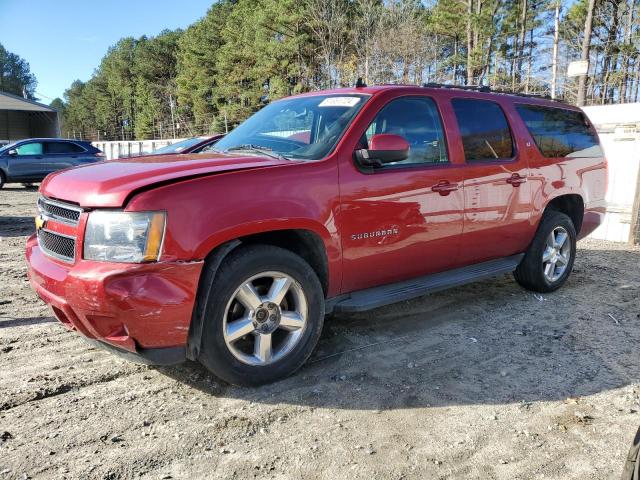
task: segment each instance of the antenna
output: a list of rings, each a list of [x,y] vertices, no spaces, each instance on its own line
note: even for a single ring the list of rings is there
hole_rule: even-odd
[[[357,82],[356,80],[355,88],[362,88],[367,87],[366,83],[363,81],[362,77],[358,77]]]

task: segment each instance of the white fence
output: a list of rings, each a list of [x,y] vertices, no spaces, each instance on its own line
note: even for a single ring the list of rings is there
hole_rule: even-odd
[[[109,160],[147,154],[167,145],[183,140],[184,139],[166,139],[162,140],[128,141],[101,141],[92,142],[92,145],[104,152],[106,156]]]

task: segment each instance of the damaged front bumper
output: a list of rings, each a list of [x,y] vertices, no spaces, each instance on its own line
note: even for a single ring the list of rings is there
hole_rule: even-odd
[[[203,262],[163,262],[140,264],[126,264],[80,260],[72,265],[54,259],[42,253],[35,235],[28,239],[26,253],[29,279],[39,297],[52,307],[55,316],[65,327],[77,331],[93,342],[110,349],[134,361],[157,364],[173,364],[185,360],[186,343]]]

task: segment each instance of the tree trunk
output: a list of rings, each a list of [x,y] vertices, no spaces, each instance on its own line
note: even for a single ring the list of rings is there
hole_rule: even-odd
[[[478,80],[478,84],[481,84],[483,79],[486,73],[488,83],[489,81],[489,77],[491,70],[491,64],[493,45],[493,36],[490,36],[489,43],[484,60],[482,69]]]
[[[589,0],[585,22],[583,42],[582,45],[581,60],[588,62],[589,58],[591,42],[593,15],[595,4],[595,0]],[[586,88],[587,74],[579,76],[579,80],[577,96],[577,106],[583,106],[585,102]]]
[[[559,30],[560,20],[560,1],[557,1],[555,9],[554,36],[553,50],[552,69],[551,96],[552,99],[556,99],[557,91],[557,81],[558,59]]]
[[[456,85],[457,83],[456,75],[457,71],[457,66],[458,66],[457,62],[458,48],[458,37],[459,36],[455,35],[454,40],[454,59],[452,71],[452,79],[453,85]]]
[[[609,85],[609,76],[610,72],[608,68],[604,71],[604,76],[601,95],[601,104],[603,105],[605,104],[608,97]]]
[[[636,56],[636,67],[634,93],[634,102],[638,102],[639,100],[640,86],[640,58]]]
[[[516,65],[518,46],[518,39],[516,35],[514,35],[513,40],[513,49],[511,57],[510,68],[510,73],[512,85],[512,91],[515,91],[516,79]]]
[[[630,60],[629,55],[625,48],[622,68],[623,74],[620,87],[620,102],[625,103],[627,99],[627,84],[629,83],[630,75],[629,76]],[[635,0],[629,0],[627,16],[627,21],[625,27],[625,38],[624,42],[626,46],[631,44],[631,35],[633,24],[633,16],[635,5]]]
[[[609,91],[611,74],[617,65],[617,51],[618,47],[616,42],[618,34],[618,28],[619,24],[618,19],[618,9],[619,5],[616,1],[611,3],[613,9],[612,16],[612,22],[607,33],[606,47],[604,51],[603,62],[603,67],[602,71],[604,78],[601,95],[601,103],[605,104],[610,96],[613,98],[614,94],[614,87],[611,87],[611,96]]]
[[[533,45],[533,28],[530,31],[530,40],[529,53],[527,63],[527,69],[525,85],[525,93],[528,94],[529,92],[531,73],[532,67]]]
[[[522,64],[524,55],[526,36],[527,11],[528,7],[528,0],[522,0],[521,22],[520,29],[520,42],[517,54],[518,58],[517,63],[517,77],[519,85],[522,81]]]
[[[473,76],[472,53],[473,49],[472,24],[471,22],[473,10],[473,0],[467,0],[467,22],[466,26],[467,46],[467,52],[466,85],[471,85],[473,81]]]
[[[435,49],[434,64],[435,62],[434,69],[434,75],[435,83],[438,83],[438,55],[439,47],[438,36],[436,33],[435,38]],[[429,69],[429,73],[428,82],[432,81],[431,80],[431,76],[430,71]]]

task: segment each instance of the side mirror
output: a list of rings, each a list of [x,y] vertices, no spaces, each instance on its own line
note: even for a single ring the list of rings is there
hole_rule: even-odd
[[[7,154],[10,156],[17,156],[18,153],[16,149],[12,149],[7,152]]]
[[[360,163],[367,166],[376,166],[380,167],[386,163],[398,162],[408,158],[410,148],[409,144],[402,136],[393,134],[374,134],[369,141],[369,148],[355,151],[357,158]]]

